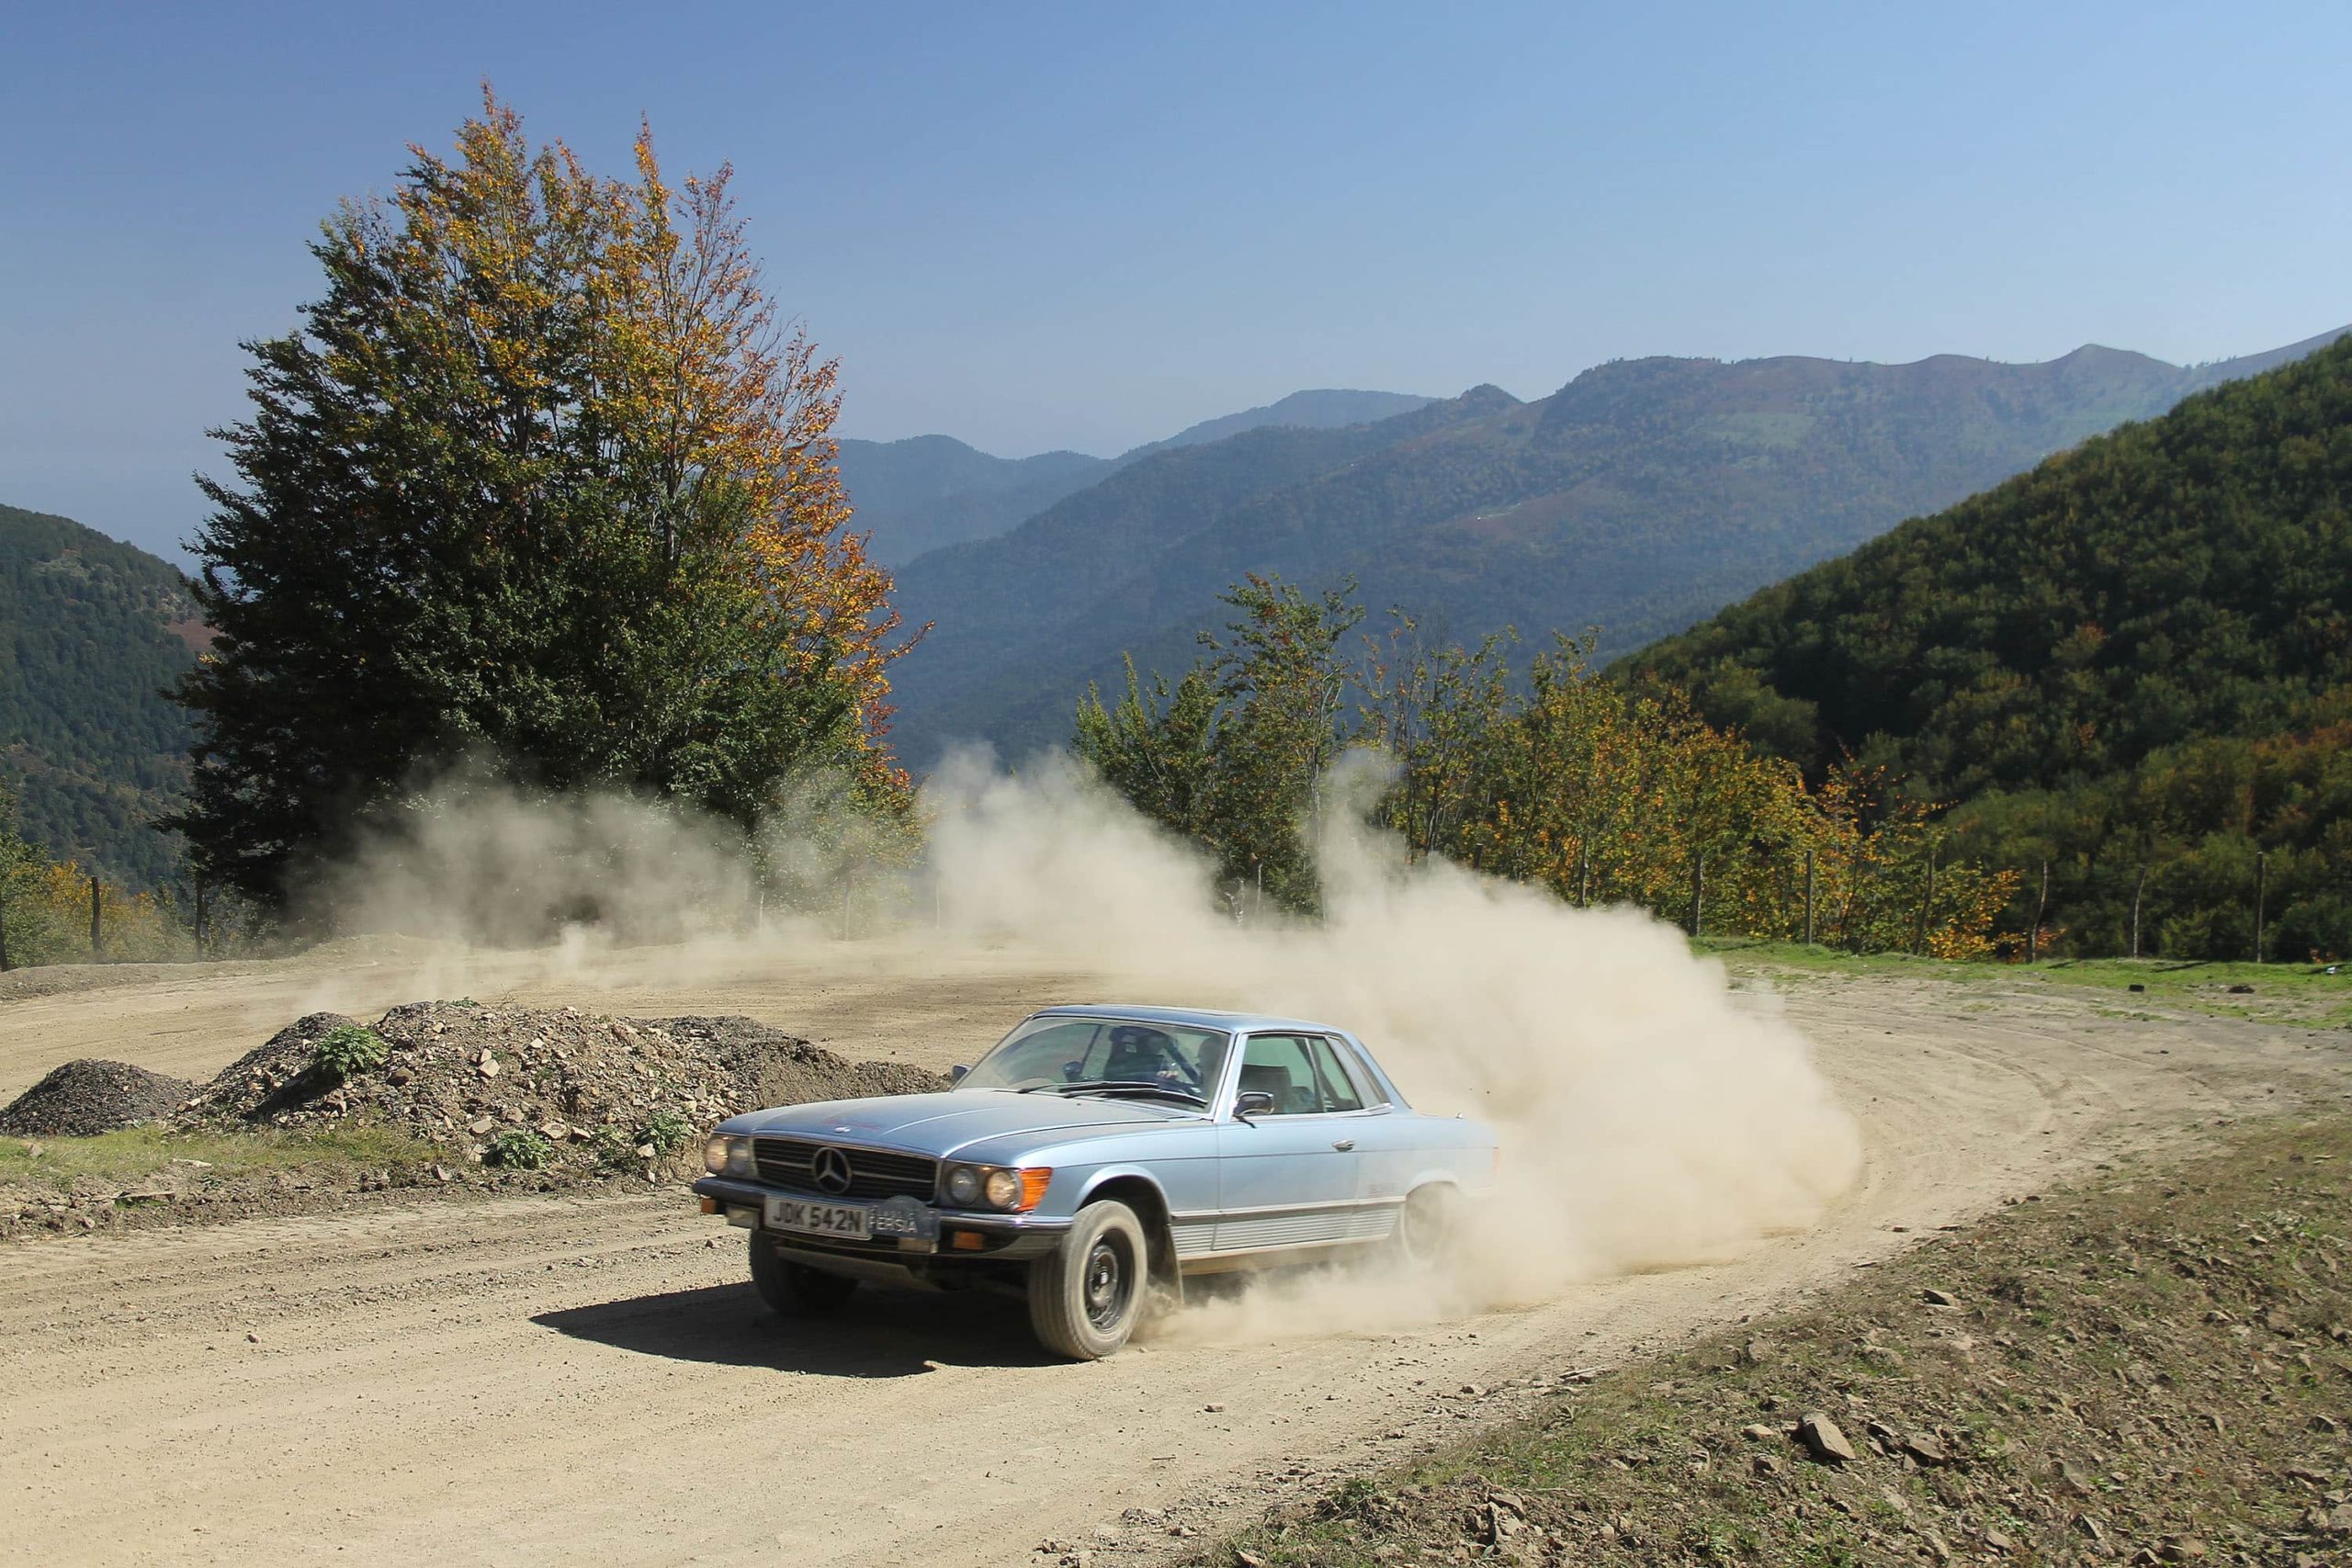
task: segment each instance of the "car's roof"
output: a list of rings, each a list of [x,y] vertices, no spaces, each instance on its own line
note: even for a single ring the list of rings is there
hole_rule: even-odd
[[[1040,1010],[1040,1015],[1105,1017],[1231,1032],[1291,1030],[1329,1033],[1343,1032],[1331,1026],[1295,1018],[1214,1010],[1178,1008],[1154,1005],[1106,1002],[1060,1005]]]

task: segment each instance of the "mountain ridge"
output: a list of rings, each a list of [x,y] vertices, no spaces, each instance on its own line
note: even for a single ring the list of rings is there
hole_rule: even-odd
[[[1019,457],[997,457],[947,434],[924,434],[887,442],[845,438],[838,443],[841,471],[854,511],[854,526],[869,536],[869,551],[878,562],[896,567],[933,549],[1000,535],[1064,498],[1149,456],[1267,427],[1325,429],[1368,423],[1424,406],[1433,400],[1413,395],[1345,389],[1307,389],[1266,404],[1199,422],[1164,439],[1137,446],[1110,458],[1061,449]]]
[[[1069,710],[1089,683],[1115,681],[1123,650],[1145,667],[1187,661],[1194,630],[1217,622],[1216,592],[1248,573],[1278,573],[1313,590],[1356,578],[1369,604],[1413,609],[1432,635],[1471,638],[1510,624],[1532,636],[1600,626],[1612,652],[1638,646],[1915,516],[1948,506],[2087,437],[2165,410],[2193,391],[2342,335],[2338,333],[2204,367],[2186,367],[2096,344],[2025,367],[1945,355],[1899,367],[1794,355],[1730,362],[1666,355],[1609,362],[1584,371],[1549,397],[1523,403],[1495,388],[1487,405],[1424,431],[1385,421],[1363,451],[1334,455],[1320,472],[1272,471],[1179,523],[1163,499],[1129,516],[1091,489],[1008,532],[954,557],[911,561],[899,579],[910,618],[945,621],[973,607],[962,588],[983,584],[998,630],[985,638],[944,637],[910,656],[897,671],[901,752],[920,767],[958,739],[978,739],[1014,753],[1066,740]],[[1068,526],[1073,510],[1095,514],[1089,528]]]

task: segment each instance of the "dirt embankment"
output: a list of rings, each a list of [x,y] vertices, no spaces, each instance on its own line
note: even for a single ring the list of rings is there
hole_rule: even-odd
[[[1273,1517],[1199,1563],[1329,1564],[1492,1557],[1526,1563],[2081,1562],[2321,1564],[2352,1561],[2352,1118],[2263,1131],[2180,1168],[2145,1169],[2009,1209],[1979,1228],[1927,1244],[1813,1309],[1721,1332],[1684,1354],[1627,1366],[1551,1397],[1536,1414],[1405,1470],[1358,1474]]]
[[[718,1120],[758,1106],[944,1089],[944,1077],[900,1063],[856,1063],[746,1017],[628,1019],[560,1009],[499,1009],[461,1002],[395,1006],[369,1027],[337,1013],[311,1013],[281,1030],[199,1088],[122,1064],[84,1061],[64,1065],[0,1114],[0,1126],[39,1139],[0,1164],[0,1235],[171,1218],[212,1220],[334,1204],[365,1193],[681,1180],[699,1172],[699,1139]],[[72,1137],[145,1127],[149,1136],[81,1149]]]

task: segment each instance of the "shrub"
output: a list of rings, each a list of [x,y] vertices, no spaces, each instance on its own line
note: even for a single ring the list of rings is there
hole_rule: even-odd
[[[358,1074],[382,1066],[387,1060],[389,1048],[383,1039],[371,1030],[362,1027],[347,1025],[336,1028],[321,1037],[312,1048],[311,1071],[332,1081],[343,1082]]]
[[[665,1107],[653,1111],[641,1130],[638,1142],[652,1146],[659,1156],[667,1156],[676,1154],[694,1135],[695,1126],[676,1111]]]
[[[529,1170],[544,1169],[554,1161],[555,1146],[540,1134],[523,1128],[507,1128],[499,1132],[490,1139],[484,1153],[485,1163],[504,1168]]]
[[[596,1129],[590,1142],[591,1152],[600,1166],[610,1170],[623,1169],[636,1163],[638,1144],[617,1126],[606,1125]]]

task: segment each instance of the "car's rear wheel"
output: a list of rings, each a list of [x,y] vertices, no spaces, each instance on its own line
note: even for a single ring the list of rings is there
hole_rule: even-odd
[[[1409,1195],[1399,1215],[1395,1238],[1395,1256],[1408,1269],[1423,1271],[1435,1269],[1447,1260],[1455,1244],[1459,1227],[1458,1197],[1452,1188],[1432,1183],[1417,1189]]]
[[[1105,1201],[1082,1207],[1057,1250],[1031,1263],[1028,1288],[1029,1313],[1036,1337],[1047,1349],[1078,1359],[1096,1359],[1111,1355],[1125,1345],[1140,1314],[1148,1289],[1148,1245],[1145,1229],[1134,1211],[1120,1201]]]
[[[788,1260],[780,1256],[768,1237],[754,1230],[749,1240],[750,1272],[756,1290],[768,1306],[781,1316],[795,1317],[820,1315],[838,1310],[855,1291],[857,1280],[826,1273]]]

